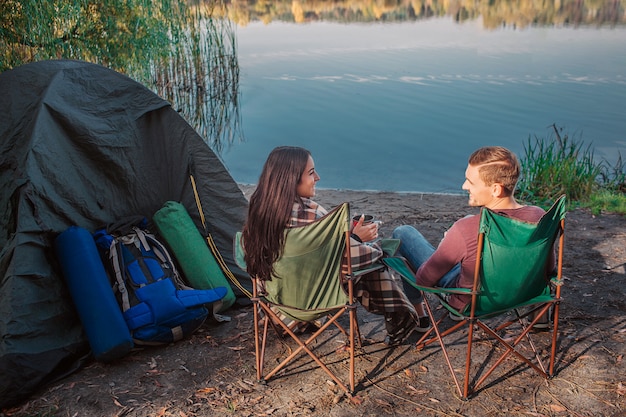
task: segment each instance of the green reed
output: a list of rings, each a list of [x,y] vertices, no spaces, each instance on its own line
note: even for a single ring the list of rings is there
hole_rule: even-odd
[[[606,160],[596,161],[591,145],[585,145],[582,140],[570,137],[566,134],[562,136],[559,129],[553,125],[554,137],[529,139],[524,147],[525,155],[521,158],[522,172],[516,195],[522,201],[548,207],[560,195],[565,194],[570,206],[588,207],[595,213],[606,211],[626,213],[625,176],[624,165],[620,157],[615,165],[610,165]]]

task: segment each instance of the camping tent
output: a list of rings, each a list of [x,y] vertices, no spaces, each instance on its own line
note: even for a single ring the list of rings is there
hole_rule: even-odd
[[[245,217],[247,201],[220,160],[202,139],[167,102],[128,77],[98,65],[78,61],[54,60],[28,64],[0,74],[0,208],[3,212],[0,221],[0,328],[2,335],[0,350],[0,407],[10,406],[24,400],[40,386],[77,370],[89,356],[89,346],[67,289],[52,247],[55,237],[73,224],[90,230],[124,217],[139,214],[149,218],[169,200],[182,202],[198,227],[203,230],[189,175],[194,176],[208,228],[232,272],[239,278],[245,279],[245,273],[236,267],[232,257],[232,237],[241,228]]]

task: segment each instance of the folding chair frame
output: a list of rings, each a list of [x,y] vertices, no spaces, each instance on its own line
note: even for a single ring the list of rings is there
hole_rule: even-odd
[[[258,295],[257,283],[253,278],[253,295],[254,311],[255,349],[256,357],[257,379],[267,382],[294,359],[297,355],[304,351],[347,393],[355,392],[355,358],[356,340],[360,348],[361,340],[356,311],[357,306],[353,294],[353,280],[350,270],[347,279],[347,289],[349,302],[329,317],[324,324],[305,340],[296,335],[290,327],[282,321],[270,307],[274,305],[280,307],[280,305],[272,304]],[[315,340],[331,325],[335,325],[348,339],[349,353],[349,387],[337,376],[327,366],[309,346]],[[268,373],[264,374],[265,352],[270,321],[273,326],[277,325],[299,345],[294,351]],[[349,330],[347,331],[338,321],[347,311],[349,315]],[[266,319],[261,324],[262,312]],[[349,249],[349,233],[347,233],[347,244]],[[280,334],[279,329],[275,328],[277,334]]]
[[[550,284],[553,289],[553,295],[550,300],[542,301],[540,305],[535,304],[524,314],[520,314],[520,308],[530,306],[534,304],[524,304],[511,309],[480,316],[476,315],[475,306],[481,289],[480,278],[481,256],[477,256],[474,274],[473,289],[423,287],[415,284],[414,275],[404,259],[404,267],[397,264],[389,266],[397,270],[407,282],[422,292],[427,312],[433,325],[416,343],[416,347],[419,351],[431,343],[438,342],[460,397],[465,400],[476,394],[477,390],[501,363],[512,354],[546,379],[553,378],[555,371],[555,360],[558,338],[559,307],[561,302],[562,268],[564,241],[564,219],[560,219],[558,230],[558,243],[557,272]],[[492,365],[474,376],[477,381],[470,387],[473,342],[475,326],[480,328],[503,346],[505,350]],[[468,325],[466,357],[462,387],[455,372],[443,338]],[[532,327],[540,320],[542,315],[548,314],[552,308],[553,323],[549,361],[547,368],[536,348],[531,336]],[[468,311],[463,312],[455,309],[445,301],[450,294],[469,294],[472,298]],[[521,333],[510,343],[497,333],[515,323],[519,323],[522,328]],[[517,318],[502,323],[492,329],[484,320],[513,311]],[[426,294],[433,293],[444,308],[441,316],[437,319],[432,305]],[[516,348],[522,340],[527,340],[534,354],[534,358],[528,358]],[[443,331],[440,330],[440,324],[450,313],[461,320]],[[478,235],[478,255],[482,253],[484,242],[484,233]],[[526,317],[535,316],[528,324]]]
[[[300,337],[285,323],[280,319],[276,312],[272,310],[272,306],[294,308],[293,306],[284,306],[270,301],[259,292],[258,279],[253,277],[253,293],[251,299],[253,307],[255,338],[255,349],[257,376],[258,381],[267,382],[290,363],[298,355],[305,352],[323,369],[342,390],[349,394],[353,393],[355,389],[355,349],[361,346],[361,337],[357,317],[357,303],[354,293],[354,283],[362,274],[384,268],[383,264],[363,270],[353,271],[350,259],[350,247],[349,216],[346,216],[346,230],[343,235],[343,258],[347,260],[347,272],[344,276],[345,291],[347,295],[347,302],[333,310],[324,324],[312,334],[305,337]],[[349,351],[349,380],[347,384],[338,377],[320,358],[311,348],[311,344],[326,330],[332,325],[336,326],[343,335],[348,337],[347,344]],[[279,336],[288,335],[299,345],[296,349],[266,374],[264,368],[269,328],[270,324]],[[346,330],[338,321],[347,312],[350,327]],[[346,207],[349,214],[349,207],[347,203],[343,203]],[[341,281],[341,273],[336,279]]]

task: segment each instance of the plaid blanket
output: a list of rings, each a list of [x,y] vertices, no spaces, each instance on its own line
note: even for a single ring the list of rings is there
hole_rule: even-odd
[[[354,288],[356,297],[364,308],[371,313],[380,314],[407,311],[417,319],[414,307],[405,294],[401,278],[390,270],[386,268],[365,274],[356,282]],[[310,199],[302,198],[293,205],[291,218],[288,227],[302,226],[311,223],[328,213],[326,209]],[[361,269],[377,262],[383,257],[383,252],[379,244],[367,244],[361,243],[351,238],[350,251],[353,269]],[[347,272],[347,267],[343,267],[343,274]]]

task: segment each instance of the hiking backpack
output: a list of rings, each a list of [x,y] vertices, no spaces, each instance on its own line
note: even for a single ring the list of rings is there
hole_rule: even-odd
[[[186,285],[179,274],[173,260],[165,246],[151,233],[147,230],[147,220],[143,217],[134,217],[98,230],[93,235],[109,274],[113,290],[127,325],[136,344],[164,344],[179,340],[195,332],[203,323],[208,315],[208,311],[205,305],[222,299],[226,294],[226,287],[218,287],[213,289],[197,290]]]

